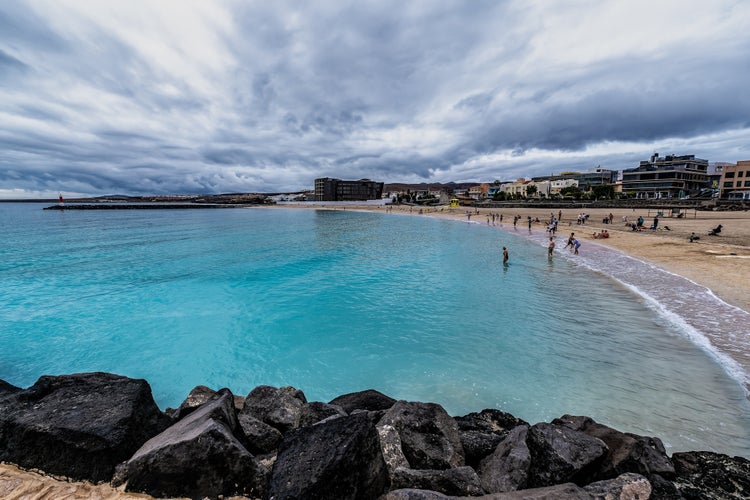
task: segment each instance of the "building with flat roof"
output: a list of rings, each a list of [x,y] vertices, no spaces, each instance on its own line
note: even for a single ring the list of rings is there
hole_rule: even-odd
[[[354,181],[331,178],[319,178],[315,180],[315,201],[360,201],[381,199],[383,191],[384,183],[380,182],[375,182],[368,179],[363,179]]]
[[[724,165],[722,169],[722,174],[720,184],[720,197],[724,199],[735,200],[746,200],[750,201],[750,160],[738,161],[736,165]]]
[[[580,188],[586,189],[588,187],[603,185],[608,185],[616,183],[618,179],[619,172],[615,170],[611,170],[598,167],[592,172],[565,172],[555,175],[536,177],[532,179],[534,182],[553,181],[551,182],[560,181],[575,180]]]
[[[691,195],[695,195],[708,187],[708,161],[697,158],[693,155],[685,155],[681,156],[671,155],[661,157],[655,152],[648,161],[641,161],[638,167],[623,170],[622,181],[622,193],[633,193],[637,199],[643,199],[682,198]]]

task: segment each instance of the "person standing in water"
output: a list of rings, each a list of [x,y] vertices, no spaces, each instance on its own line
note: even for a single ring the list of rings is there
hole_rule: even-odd
[[[503,247],[503,263],[506,265],[509,259],[509,253],[506,247]]]
[[[552,237],[549,238],[548,252],[548,256],[551,257],[552,257],[555,246],[554,238]]]

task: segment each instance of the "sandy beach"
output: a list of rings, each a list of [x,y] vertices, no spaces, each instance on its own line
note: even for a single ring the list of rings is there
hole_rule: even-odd
[[[640,215],[645,219],[644,227],[650,226],[658,211],[643,209],[596,209],[584,210],[590,216],[583,226],[575,223],[579,212],[572,209],[562,209],[562,220],[557,235],[557,243],[564,242],[571,231],[582,241],[581,253],[590,244],[601,244],[654,264],[661,268],[704,286],[725,302],[750,312],[750,211],[732,212],[688,211],[683,218],[659,217],[660,230],[635,232],[623,222],[623,216],[634,222]],[[22,471],[10,464],[0,464],[0,497],[10,499],[126,499],[151,498],[146,495],[127,494],[108,485],[93,485],[83,482],[69,482],[33,472]],[[467,211],[471,210],[473,222],[485,223],[490,213],[503,214],[503,226],[511,228],[514,215],[520,215],[519,229],[527,229],[526,217],[539,218],[541,222],[532,224],[532,231],[545,232],[551,209],[508,208],[504,209],[471,209],[464,207],[451,209],[443,207],[422,210],[421,215],[418,207],[398,206],[394,207],[358,205],[320,207],[307,205],[309,209],[364,210],[446,218],[467,221]],[[724,226],[719,236],[709,236],[708,232],[719,224]],[[611,236],[606,239],[595,239],[592,234],[607,230]],[[694,232],[700,239],[692,243],[687,239]],[[602,223],[612,213],[614,224]],[[560,209],[553,209],[556,215]]]
[[[688,211],[684,217],[660,217],[658,231],[644,230],[636,233],[622,221],[623,216],[634,223],[640,215],[645,219],[644,227],[651,226],[657,210],[590,209],[584,212],[590,215],[584,226],[576,223],[578,212],[569,209],[563,211],[557,235],[558,239],[564,239],[573,231],[584,246],[591,242],[611,247],[643,260],[649,261],[670,272],[680,275],[708,288],[725,302],[750,312],[750,227],[750,212],[734,212]],[[475,220],[485,222],[488,212],[503,213],[505,225],[512,224],[513,215],[520,215],[519,227],[526,228],[526,217],[538,218],[544,222],[550,218],[550,209],[519,209],[493,210],[480,209],[480,214],[471,217]],[[438,210],[427,214],[466,220],[466,209],[456,209],[452,212]],[[595,239],[592,235],[606,229],[611,236],[605,239]],[[722,223],[722,232],[716,236],[708,236],[709,230]],[[545,223],[533,223],[532,231],[546,231]],[[605,224],[601,221],[611,213],[613,217],[614,224]],[[700,239],[690,243],[689,238],[693,231]],[[560,209],[554,209],[556,215]]]

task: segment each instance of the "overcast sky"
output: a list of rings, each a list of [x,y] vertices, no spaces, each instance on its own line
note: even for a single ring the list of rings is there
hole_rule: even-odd
[[[315,177],[366,178],[387,182],[493,181],[578,170],[631,168],[654,153],[694,154],[711,162],[750,160],[750,2],[743,0],[663,0],[373,1],[25,1],[0,1],[0,198],[85,195],[295,191],[312,187]]]

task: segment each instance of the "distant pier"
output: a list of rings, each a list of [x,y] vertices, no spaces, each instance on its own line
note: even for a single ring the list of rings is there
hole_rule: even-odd
[[[237,208],[257,206],[257,204],[213,204],[191,203],[166,203],[156,204],[134,203],[99,203],[95,204],[78,204],[52,205],[44,208],[44,210],[137,210],[135,209],[149,210],[196,209]]]

